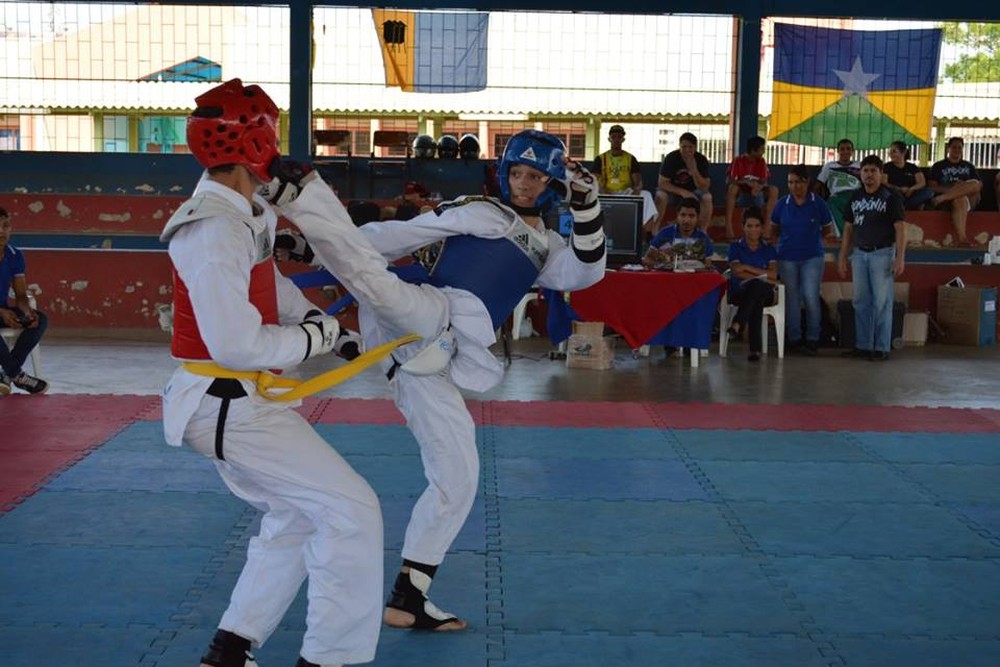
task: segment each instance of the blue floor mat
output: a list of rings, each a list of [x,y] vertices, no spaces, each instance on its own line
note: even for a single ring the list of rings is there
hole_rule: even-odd
[[[589,498],[615,499],[674,500],[705,500],[708,496],[682,462],[671,460],[623,459],[527,458],[501,458],[497,462],[499,495],[506,497]]]
[[[943,560],[918,559],[902,560],[841,557],[815,558],[790,557],[774,559],[774,566],[818,624],[832,634],[843,635],[877,634],[887,637],[909,635],[935,638],[958,637],[995,640],[998,629],[997,605],[1000,600],[1000,563],[995,559],[984,561],[955,559]]]
[[[1000,449],[997,445],[997,434],[934,434],[912,433],[860,433],[851,435],[858,444],[882,459],[902,463],[965,464],[1000,465]]]
[[[673,434],[678,444],[686,449],[691,457],[698,460],[758,461],[833,461],[853,462],[873,460],[871,456],[840,432],[831,432],[720,430],[675,430]]]
[[[796,502],[885,502],[926,503],[932,499],[919,487],[902,479],[888,467],[877,463],[720,461],[700,461],[699,466],[723,499],[730,501]]]
[[[383,629],[374,666],[468,667],[747,666],[975,667],[1000,664],[1000,439],[984,435],[669,429],[502,427],[485,424],[476,429],[483,471],[476,503],[431,588],[434,601],[470,621],[468,632],[439,634]],[[158,421],[131,424],[0,518],[0,640],[4,667],[36,666],[39,647],[47,647],[46,664],[179,667],[196,664],[226,606],[260,515],[228,492],[209,460],[189,450],[166,447]],[[392,586],[408,516],[426,483],[413,436],[401,425],[317,425],[318,429],[372,485],[383,504],[385,586]],[[301,643],[307,604],[303,590],[257,658],[262,667],[294,664]]]

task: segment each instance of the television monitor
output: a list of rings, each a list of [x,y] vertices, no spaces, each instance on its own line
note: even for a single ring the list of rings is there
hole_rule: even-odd
[[[614,268],[627,264],[639,262],[642,250],[643,228],[643,197],[601,195],[597,198],[604,214],[604,229],[607,242],[607,262],[609,267]],[[545,221],[546,227],[556,231],[568,239],[572,231],[573,217],[567,206],[562,202],[557,206],[552,208],[546,216]]]
[[[616,268],[626,264],[638,263],[641,257],[643,233],[643,198],[639,196],[602,196],[598,197],[604,216],[604,230],[607,241],[607,262],[609,267]]]

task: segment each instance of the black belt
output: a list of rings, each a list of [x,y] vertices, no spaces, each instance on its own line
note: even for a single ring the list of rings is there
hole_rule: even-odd
[[[871,246],[859,245],[855,246],[857,250],[864,252],[871,252],[886,248],[892,247],[895,244],[886,244],[884,245],[869,245]]]
[[[386,372],[386,377],[388,381],[392,381],[401,365],[393,356],[392,359],[393,363],[390,367]]]
[[[219,410],[216,429],[215,446],[216,458],[225,461],[223,444],[225,427],[230,401],[247,396],[242,384],[237,379],[215,378],[205,393],[222,400]]]
[[[222,399],[235,399],[243,397],[247,395],[240,381],[235,379],[223,378],[216,378],[206,391],[207,394]]]

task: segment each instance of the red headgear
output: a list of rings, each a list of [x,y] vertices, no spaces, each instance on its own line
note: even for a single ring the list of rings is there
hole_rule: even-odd
[[[196,98],[197,107],[187,120],[187,139],[189,148],[201,165],[207,168],[229,164],[242,164],[264,182],[270,181],[269,168],[273,160],[280,156],[277,140],[277,127],[278,109],[269,96],[257,85],[245,86],[238,77],[212,89]]]

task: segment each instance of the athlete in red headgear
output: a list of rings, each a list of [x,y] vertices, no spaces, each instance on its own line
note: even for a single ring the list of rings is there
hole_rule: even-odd
[[[192,197],[178,208],[162,232],[174,269],[175,316],[172,354],[185,363],[174,374],[163,395],[164,431],[169,445],[185,444],[213,459],[220,476],[234,494],[264,511],[258,536],[251,540],[245,565],[214,638],[201,661],[204,667],[245,667],[255,664],[250,649],[263,643],[276,628],[303,582],[308,581],[307,627],[297,666],[358,664],[373,659],[380,626],[383,580],[382,523],[378,500],[370,487],[293,408],[297,402],[274,402],[257,394],[252,371],[293,366],[308,358],[338,350],[345,341],[353,340],[276,270],[272,256],[277,217],[269,204],[256,191],[278,173],[280,186],[301,186],[310,178],[307,170],[281,167],[277,139],[278,108],[262,89],[234,79],[199,96],[188,122],[188,146],[206,170]],[[436,338],[447,326],[447,301],[435,291],[401,283],[352,223],[333,220],[312,232],[328,241],[324,253],[327,264],[360,300],[408,331],[434,341],[408,370],[433,373],[448,362],[447,337]]]

